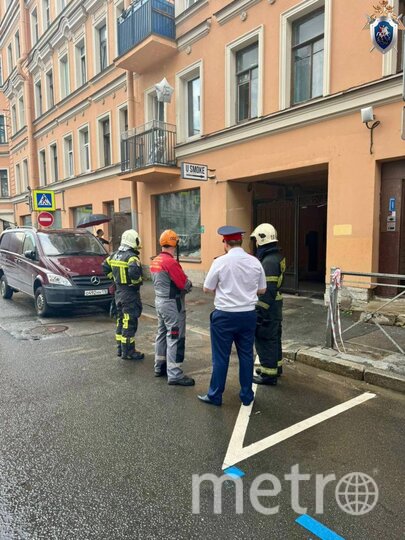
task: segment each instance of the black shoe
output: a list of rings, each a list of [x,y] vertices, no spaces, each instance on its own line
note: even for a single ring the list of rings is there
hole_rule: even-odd
[[[211,400],[208,396],[207,394],[203,395],[199,395],[197,396],[199,400],[205,403],[210,404],[216,406],[221,406],[221,403],[216,403]]]
[[[136,351],[131,353],[126,355],[127,356],[122,356],[122,359],[125,360],[136,361],[145,359],[144,358],[144,354],[138,351]]]
[[[122,351],[121,347],[118,347],[117,350],[117,356],[120,357],[122,356]]]
[[[161,371],[159,372],[155,371],[154,374],[155,377],[167,377],[167,373],[165,371]]]
[[[195,384],[195,380],[192,378],[185,376],[183,378],[176,380],[172,381],[168,381],[169,386],[170,385],[189,386],[194,386]]]
[[[277,377],[270,377],[261,375],[259,376],[255,376],[253,377],[253,381],[255,384],[262,385],[277,385]]]

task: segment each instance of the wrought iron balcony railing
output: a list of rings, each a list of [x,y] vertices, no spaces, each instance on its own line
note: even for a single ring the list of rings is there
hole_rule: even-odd
[[[119,56],[124,54],[147,38],[149,36],[153,34],[175,40],[175,9],[174,0],[137,0],[130,5],[118,19],[118,52]]]
[[[149,167],[161,166],[176,167],[175,151],[176,137],[176,126],[158,121],[152,121],[122,134],[121,143],[121,168],[122,172],[127,172]]]

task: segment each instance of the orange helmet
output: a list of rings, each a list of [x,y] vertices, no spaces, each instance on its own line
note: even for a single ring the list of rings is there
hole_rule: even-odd
[[[167,246],[176,247],[179,241],[179,238],[176,232],[172,230],[168,229],[164,231],[163,231],[161,235],[159,240],[160,246]]]

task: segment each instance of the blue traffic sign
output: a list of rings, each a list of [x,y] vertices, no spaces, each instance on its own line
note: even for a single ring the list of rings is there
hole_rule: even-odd
[[[53,191],[33,190],[33,207],[34,211],[40,211],[44,210],[51,211],[55,211],[55,195]]]

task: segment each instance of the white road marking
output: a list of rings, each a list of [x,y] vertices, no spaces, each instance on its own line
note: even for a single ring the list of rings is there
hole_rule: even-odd
[[[244,448],[243,444],[252,410],[254,401],[247,407],[241,405],[240,411],[230,440],[222,468],[223,470],[240,462],[289,438],[350,409],[367,401],[375,397],[377,395],[367,391],[359,396],[291,426]],[[257,385],[253,385],[254,395],[257,390]]]

